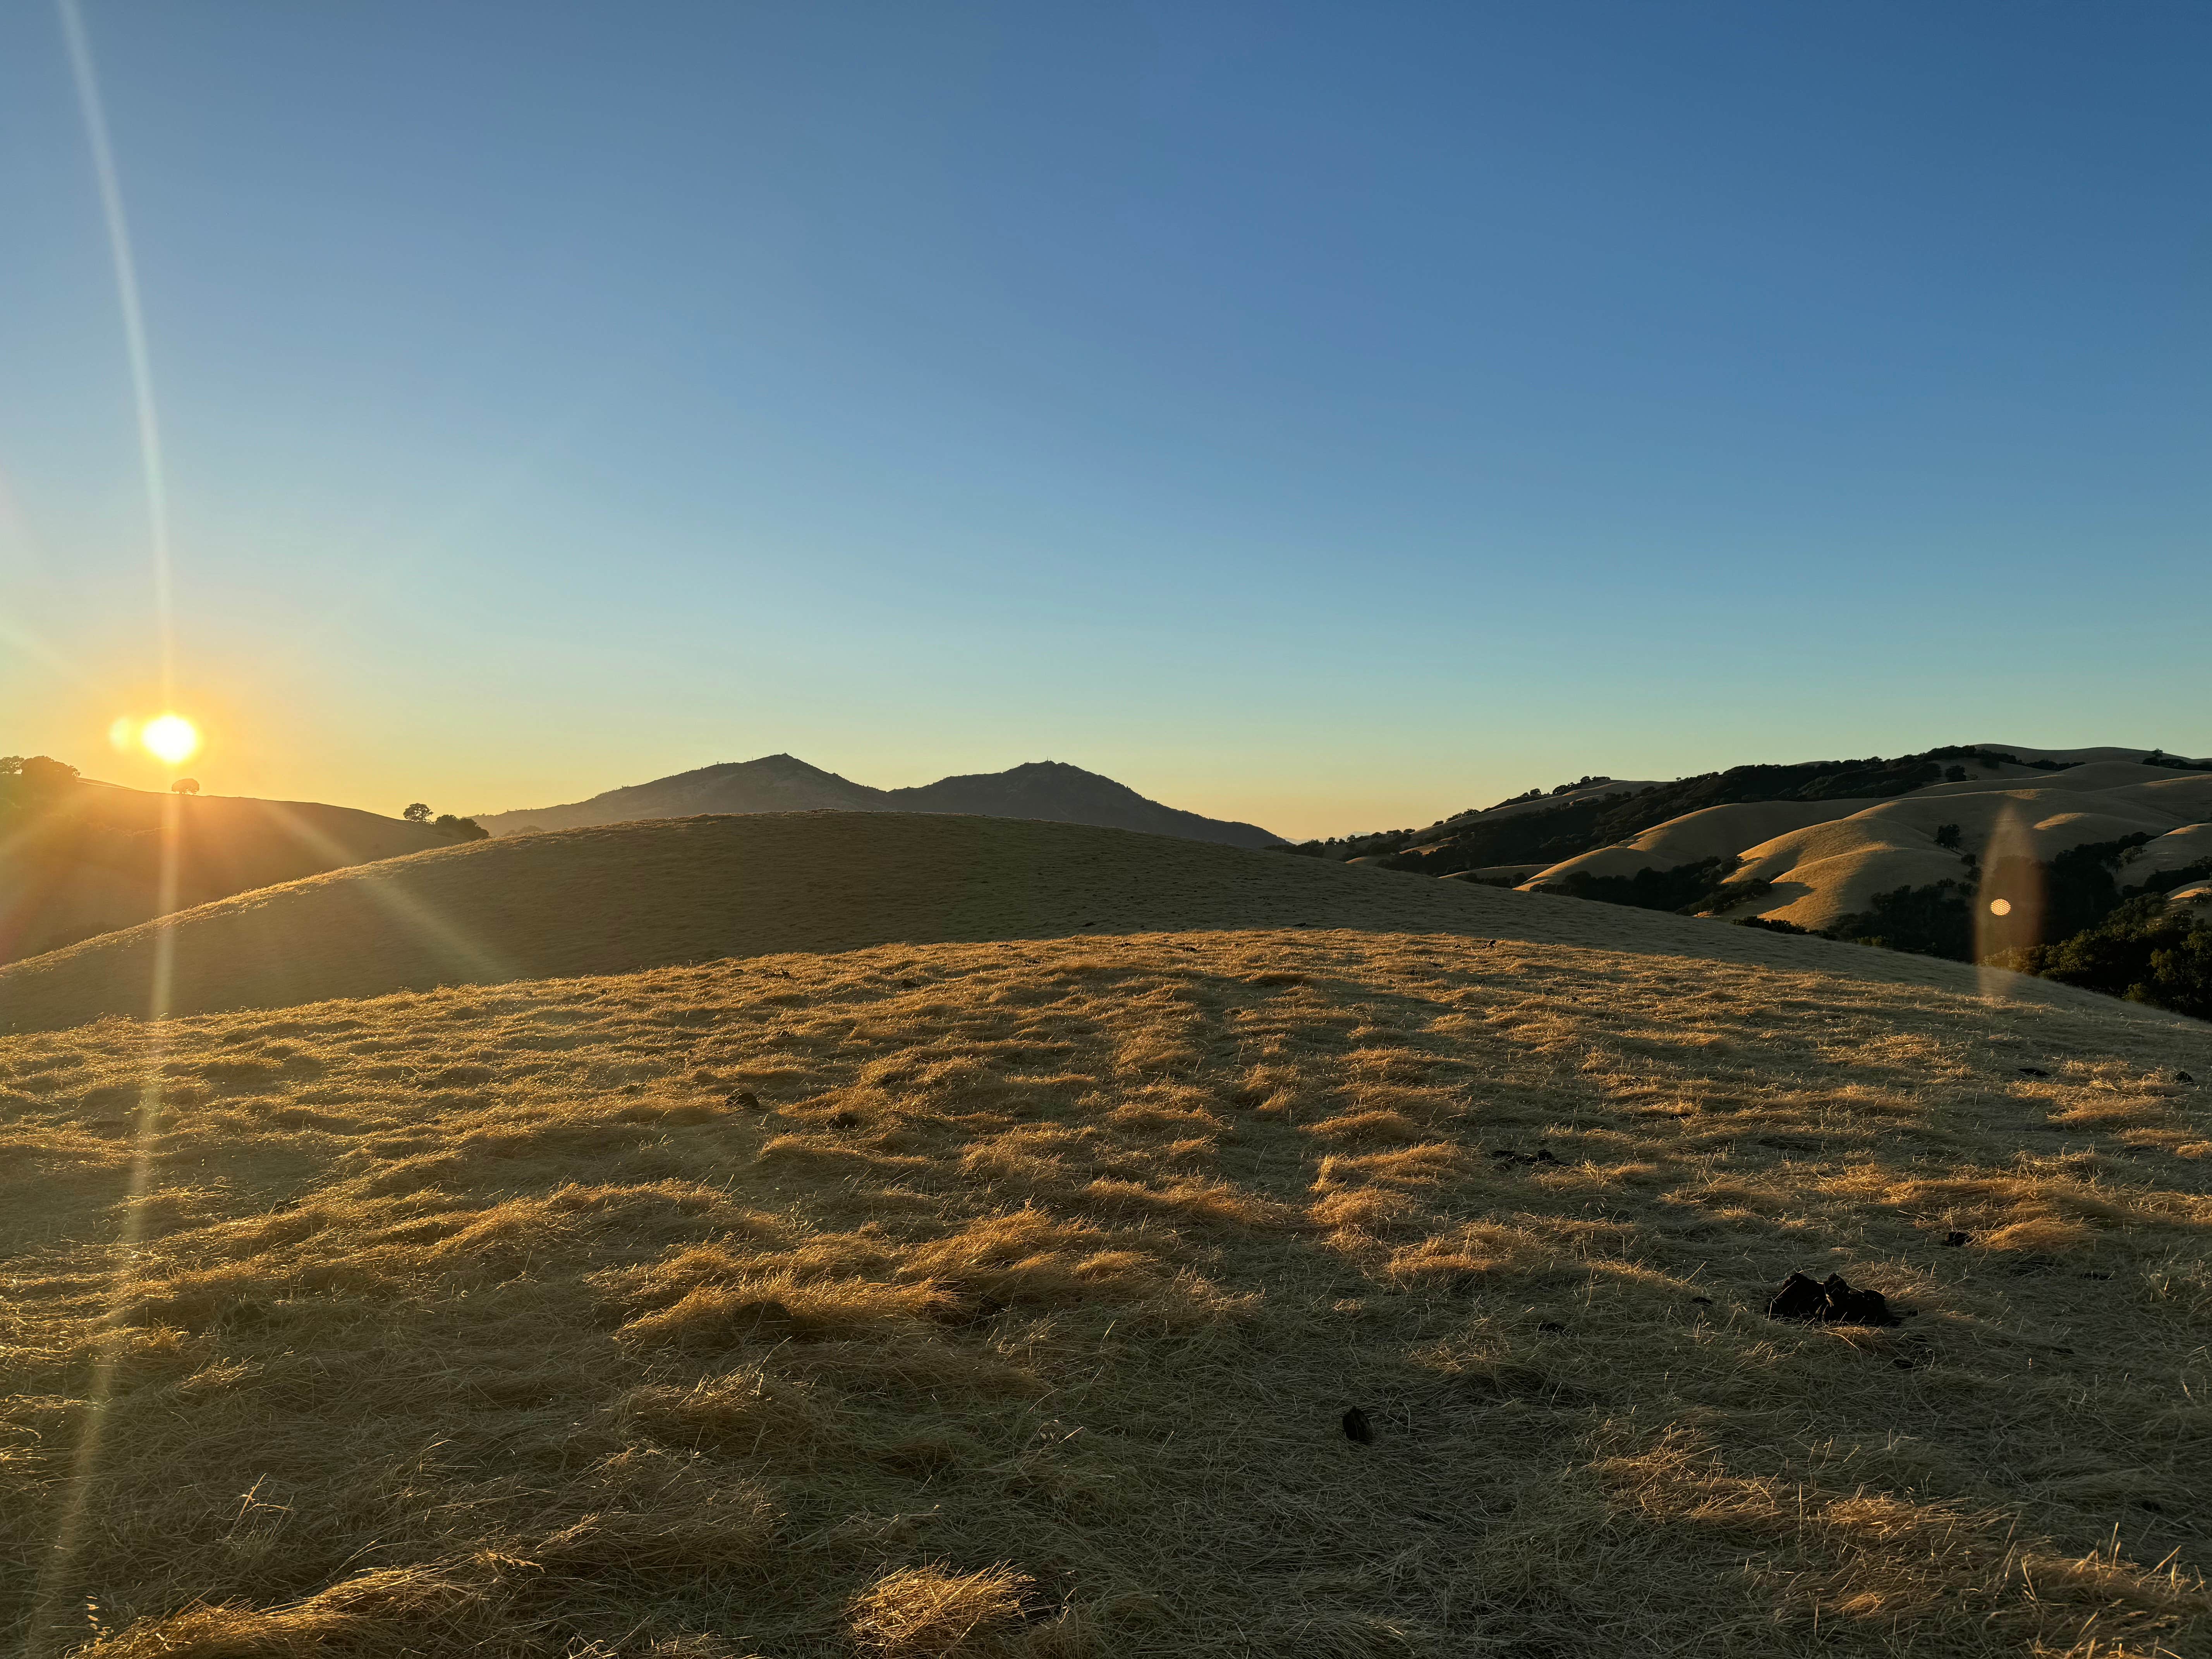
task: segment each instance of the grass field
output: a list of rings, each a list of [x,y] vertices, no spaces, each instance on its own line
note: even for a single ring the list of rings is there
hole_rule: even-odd
[[[951,815],[816,811],[660,820],[499,839],[357,866],[240,895],[0,969],[0,1030],[73,1026],[107,1014],[143,1015],[158,977],[164,1006],[179,1014],[265,1008],[435,987],[603,975],[755,955],[842,952],[879,945],[1279,928],[1456,933],[1700,957],[1949,988],[1976,982],[1959,964],[1609,905],[1498,892],[1479,885],[1085,825]],[[2111,1007],[2087,993],[2004,975],[2005,994],[2065,1006]]]
[[[1729,948],[1822,947],[1766,961],[1382,927],[1232,929],[867,947],[0,1036],[9,1133],[0,1572],[11,1633],[35,1655],[2201,1655],[2212,1649],[2204,1493],[2212,1491],[2212,1030],[2092,1000],[1985,1002],[1964,969],[1934,981],[1837,972],[1877,953],[1653,917]],[[1768,1294],[1793,1269],[1879,1287],[1910,1315],[1894,1329],[1798,1327],[1765,1317]],[[1572,918],[1605,908],[1480,890],[1500,916]]]

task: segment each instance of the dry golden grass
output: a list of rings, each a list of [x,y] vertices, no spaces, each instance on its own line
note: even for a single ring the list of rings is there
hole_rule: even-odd
[[[1784,966],[1437,933],[1288,929],[882,947],[0,1036],[7,1132],[0,1576],[9,1637],[32,1655],[226,1659],[263,1655],[1076,1656],[2194,1655],[2212,1646],[2203,1494],[2212,1492],[2212,1131],[2207,1027],[2081,1002],[1989,1005],[1959,989],[1820,972],[1845,946]],[[1877,1286],[1915,1315],[1895,1330],[1801,1328],[1764,1317],[1768,1291],[1793,1268]]]

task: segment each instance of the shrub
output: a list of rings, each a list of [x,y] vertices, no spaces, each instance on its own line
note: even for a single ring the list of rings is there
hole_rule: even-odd
[[[2206,859],[2180,869],[2153,874],[2141,882],[2130,884],[2128,890],[2130,896],[2143,894],[2164,894],[2212,878],[2212,859]]]
[[[2056,945],[2037,946],[2012,953],[2006,965],[2060,982],[2106,993],[2202,1018],[2212,1018],[2212,926],[2172,908],[2161,896],[2146,895],[2124,903],[2094,927],[2078,933]]]
[[[1876,896],[1867,910],[1845,916],[1826,931],[1833,939],[1962,961],[1972,960],[1972,924],[1968,889],[1960,882],[1946,880],[1920,887],[1903,886]]]
[[[1579,872],[1546,884],[1544,890],[1565,896],[1661,910],[1692,911],[1711,902],[1736,860],[1716,857],[1664,870],[1645,869],[1631,877],[1606,877]]]

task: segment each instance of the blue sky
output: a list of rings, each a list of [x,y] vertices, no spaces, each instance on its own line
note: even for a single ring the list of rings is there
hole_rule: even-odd
[[[1049,757],[1092,767],[1173,804],[1309,835],[1407,824],[1584,773],[1667,777],[1747,760],[1889,753],[1971,738],[2212,750],[2207,439],[2212,439],[2212,12],[2195,4],[879,5],[88,3],[85,7],[135,245],[173,501],[180,708],[206,726],[208,790],[466,811],[540,805],[717,760],[784,750],[884,787]],[[161,701],[132,392],[94,177],[57,14],[35,3],[0,17],[0,749],[52,752],[119,782],[164,780],[106,746],[110,721]]]

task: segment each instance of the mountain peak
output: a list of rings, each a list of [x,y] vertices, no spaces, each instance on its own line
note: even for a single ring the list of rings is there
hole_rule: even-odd
[[[542,808],[474,815],[495,835],[692,815],[819,810],[899,811],[969,814],[1084,823],[1255,848],[1279,844],[1280,839],[1257,825],[1213,819],[1152,801],[1121,782],[1067,763],[1047,759],[1020,763],[1000,772],[951,776],[928,785],[885,791],[854,782],[783,751],[744,762],[727,762],[605,792],[583,801]]]

